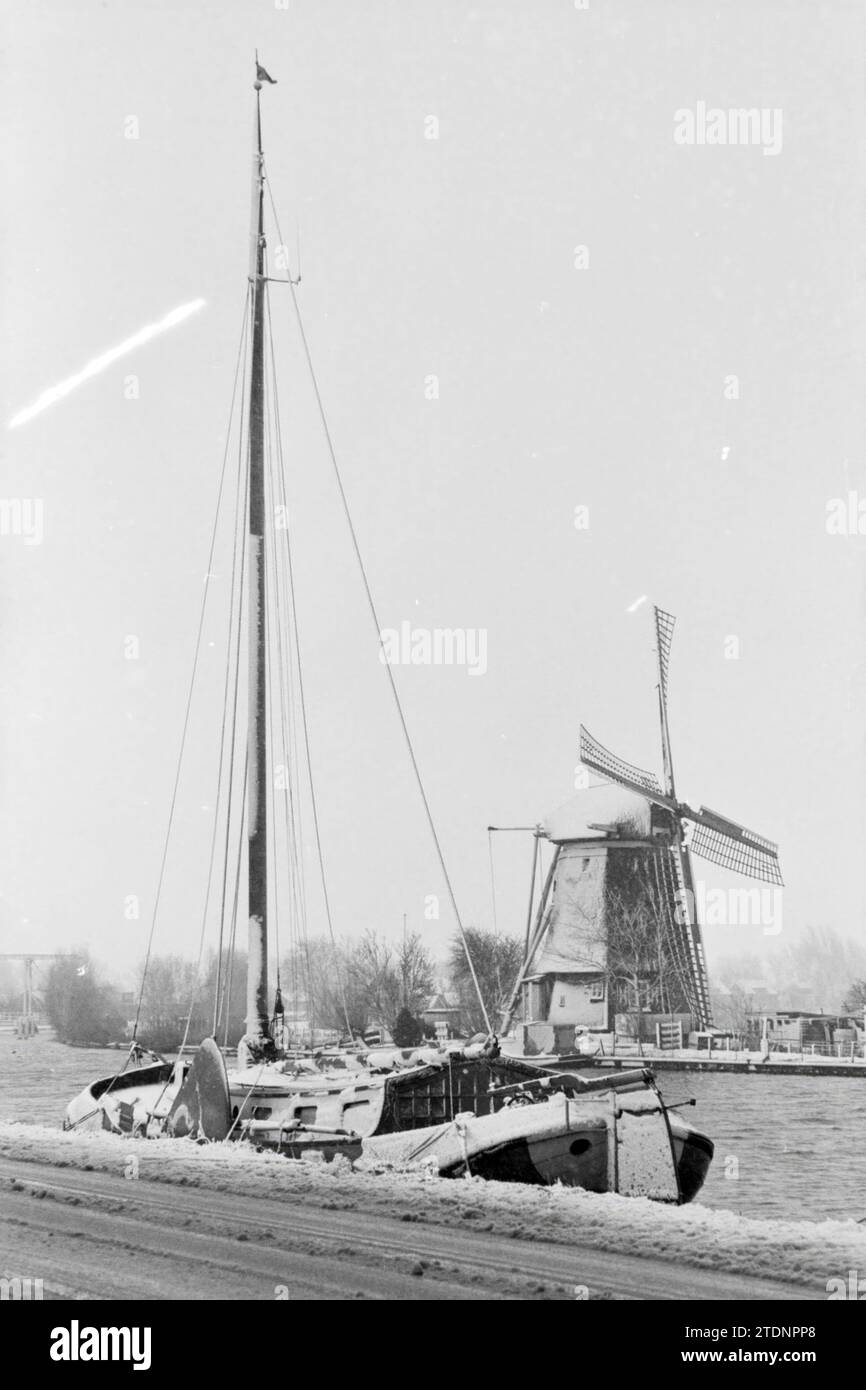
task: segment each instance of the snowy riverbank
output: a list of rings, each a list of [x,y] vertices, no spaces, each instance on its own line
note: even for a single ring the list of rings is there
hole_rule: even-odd
[[[824,1291],[830,1278],[846,1277],[850,1269],[866,1270],[866,1226],[852,1220],[824,1222],[759,1220],[696,1205],[676,1209],[640,1200],[560,1188],[535,1188],[479,1180],[446,1180],[415,1173],[356,1174],[344,1159],[328,1164],[257,1153],[240,1144],[199,1146],[180,1140],[135,1141],[107,1134],[64,1133],[49,1127],[0,1122],[0,1156],[22,1162],[24,1177],[28,1160],[58,1167],[137,1176],[139,1180],[221,1191],[242,1191],[247,1197],[280,1195],[327,1207],[379,1212],[411,1222],[446,1225],[471,1221],[477,1228],[520,1239],[610,1250],[804,1286]]]

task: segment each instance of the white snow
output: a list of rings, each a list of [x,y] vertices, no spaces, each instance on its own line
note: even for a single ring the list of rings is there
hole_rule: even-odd
[[[853,1221],[763,1221],[696,1205],[675,1208],[640,1199],[587,1193],[573,1188],[545,1188],[472,1180],[444,1180],[426,1173],[368,1174],[353,1171],[344,1158],[327,1165],[256,1152],[241,1143],[198,1145],[186,1140],[133,1141],[122,1136],[63,1132],[47,1127],[0,1122],[0,1155],[7,1158],[122,1175],[132,1152],[138,1157],[140,1179],[272,1197],[282,1192],[329,1205],[337,1196],[346,1206],[438,1225],[450,1225],[468,1215],[481,1216],[496,1233],[578,1247],[596,1247],[824,1289],[829,1278],[846,1276],[850,1269],[866,1270],[866,1227]]]

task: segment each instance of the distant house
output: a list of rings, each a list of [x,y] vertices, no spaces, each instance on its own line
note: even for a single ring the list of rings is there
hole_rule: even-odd
[[[433,995],[428,1001],[421,1014],[422,1021],[426,1027],[435,1029],[437,1033],[446,1037],[455,1036],[460,1030],[460,1007],[450,1001],[444,993],[440,992]]]
[[[857,1035],[856,1020],[846,1016],[825,1014],[819,1011],[810,1011],[789,1009],[770,1012],[757,1012],[747,1015],[749,1033],[759,1037],[765,1030],[772,1044],[832,1044],[838,1041],[853,1041]]]

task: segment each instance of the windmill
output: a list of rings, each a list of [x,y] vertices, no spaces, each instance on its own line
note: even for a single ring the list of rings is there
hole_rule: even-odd
[[[782,885],[776,844],[702,805],[697,811],[676,797],[668,720],[668,669],[675,617],[654,607],[658,672],[658,695],[664,783],[663,787],[654,774],[627,763],[596,741],[582,724],[580,728],[580,759],[583,764],[609,781],[627,788],[668,813],[669,849],[677,906],[673,925],[674,943],[691,996],[691,1006],[703,1029],[713,1025],[701,929],[696,913],[691,858],[692,853],[731,871],[772,884]]]

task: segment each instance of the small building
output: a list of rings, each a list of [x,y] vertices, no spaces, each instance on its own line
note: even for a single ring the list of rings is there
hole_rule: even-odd
[[[755,1011],[747,1015],[748,1034],[753,1037],[761,1037],[765,1032],[771,1043],[801,1047],[805,1045],[830,1044],[855,1040],[858,1032],[857,1019],[846,1015],[830,1015],[820,1011],[792,1010],[768,1012]]]
[[[435,1030],[438,1037],[449,1038],[456,1036],[460,1030],[460,1008],[448,999],[444,993],[440,992],[431,996],[421,1014],[421,1018],[426,1028],[431,1028]]]

